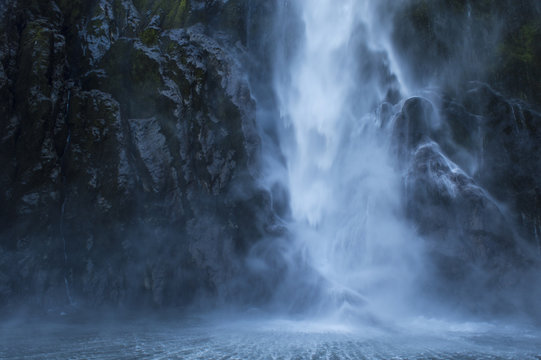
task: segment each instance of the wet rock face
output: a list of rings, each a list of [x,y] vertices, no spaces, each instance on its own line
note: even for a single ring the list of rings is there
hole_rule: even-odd
[[[491,2],[462,0],[413,0],[400,3],[392,19],[391,43],[403,70],[404,81],[415,89],[438,85],[440,90],[424,92],[437,110],[432,114],[410,112],[410,106],[420,101],[411,99],[405,103],[393,130],[394,148],[401,161],[400,167],[404,173],[406,211],[430,245],[436,269],[454,284],[448,288],[459,289],[456,285],[469,279],[474,282],[462,287],[467,296],[467,289],[485,288],[482,284],[491,283],[492,287],[509,288],[510,278],[511,269],[527,268],[531,263],[539,262],[541,254],[540,227],[540,184],[538,178],[540,163],[535,154],[539,153],[539,75],[541,61],[539,16],[541,9],[539,1],[525,0]],[[485,278],[477,274],[495,274]]]
[[[517,280],[517,273],[539,262],[539,213],[539,161],[535,155],[539,150],[539,115],[525,104],[505,98],[484,83],[471,83],[461,97],[436,97],[432,100],[441,103],[440,112],[427,99],[413,98],[406,100],[393,121],[393,141],[404,177],[405,208],[407,215],[416,226],[419,234],[427,240],[427,250],[433,266],[443,281],[437,291],[451,297],[482,299],[485,289],[503,290],[516,289],[526,284]]]
[[[247,83],[245,41],[244,6],[237,2],[160,1],[103,0],[90,2],[36,2],[9,0],[0,13],[0,113],[0,163],[3,169],[0,179],[0,302],[4,305],[23,299],[47,308],[69,303],[81,305],[122,304],[184,305],[203,293],[228,295],[227,283],[241,270],[237,261],[251,244],[261,239],[273,218],[267,194],[255,186],[259,155],[259,139],[255,126],[255,105]],[[212,17],[213,27],[205,20],[204,14],[223,11],[224,16]]]
[[[539,233],[541,210],[541,180],[538,175],[541,171],[541,161],[538,155],[541,150],[541,135],[538,130],[541,123],[541,114],[534,108],[520,101],[507,99],[496,91],[483,84],[475,84],[467,95],[479,100],[466,103],[466,108],[473,114],[480,117],[480,124],[481,148],[479,169],[475,175],[479,182],[485,188],[498,200],[508,205],[517,222],[521,225],[521,234],[531,242],[540,251]]]
[[[517,266],[522,260],[512,224],[504,215],[490,195],[443,154],[437,144],[430,142],[422,145],[416,149],[406,177],[407,214],[417,224],[419,233],[430,240],[428,248],[440,274],[448,281],[470,285],[469,281],[481,281],[484,289],[495,284],[484,283],[485,281],[500,282],[499,277],[505,275],[508,270]],[[483,274],[491,274],[486,278],[476,278],[476,268]],[[454,291],[461,288],[455,285]]]
[[[424,86],[429,85],[437,78],[439,83],[445,82],[446,86],[455,86],[459,88],[464,81],[478,80],[487,82],[503,91],[508,96],[522,99],[540,105],[540,87],[538,79],[541,71],[541,28],[539,24],[541,5],[537,0],[504,0],[496,2],[467,0],[411,0],[402,2],[394,15],[392,37],[397,56],[408,71],[406,73],[408,83]]]

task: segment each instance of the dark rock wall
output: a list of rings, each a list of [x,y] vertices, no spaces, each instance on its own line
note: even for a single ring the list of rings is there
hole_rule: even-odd
[[[393,122],[393,145],[404,179],[405,212],[422,236],[427,239],[430,263],[433,267],[427,284],[442,298],[465,304],[464,299],[478,311],[503,309],[512,301],[532,303],[541,288],[538,276],[525,275],[540,265],[541,247],[539,232],[541,173],[539,154],[541,142],[538,129],[541,125],[539,75],[541,64],[539,50],[541,35],[539,24],[541,9],[538,1],[493,1],[411,0],[398,5],[393,14],[391,38],[407,82],[423,96],[405,100]]]
[[[537,130],[541,124],[541,115],[526,104],[516,100],[508,100],[484,83],[470,83],[462,99],[441,97],[432,93],[432,101],[422,97],[414,97],[406,100],[392,122],[393,146],[404,181],[404,198],[405,214],[415,226],[420,236],[426,239],[429,270],[424,281],[428,292],[453,303],[462,302],[462,306],[470,307],[477,312],[488,313],[513,308],[525,308],[525,303],[533,303],[541,288],[539,280],[530,275],[532,269],[538,268],[541,260],[541,244],[539,240],[539,218],[541,211],[539,200],[540,175],[539,147],[541,143]],[[527,311],[537,311],[535,307]]]
[[[0,163],[3,169],[0,179],[0,304],[14,305],[23,300],[48,309],[69,304],[76,306],[98,306],[102,304],[141,305],[180,305],[189,303],[197,296],[232,296],[229,284],[241,270],[240,255],[266,234],[266,227],[273,222],[266,192],[256,187],[260,147],[255,121],[255,104],[248,81],[246,44],[250,25],[256,34],[257,27],[247,21],[250,10],[263,18],[271,16],[265,7],[234,1],[138,1],[124,0],[76,1],[42,1],[10,0],[1,7],[0,34]]]
[[[479,80],[487,82],[508,96],[521,99],[539,105],[541,104],[541,86],[538,80],[541,74],[541,4],[536,0],[513,0],[491,1],[457,0],[413,0],[403,2],[399,5],[392,22],[392,40],[400,58],[401,64],[406,65],[410,74],[409,81],[418,85],[441,85],[444,81],[446,86],[462,89],[461,85],[464,81]],[[382,2],[383,8],[388,7],[388,2]]]

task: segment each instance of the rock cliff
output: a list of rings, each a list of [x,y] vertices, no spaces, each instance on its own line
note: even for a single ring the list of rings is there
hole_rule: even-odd
[[[109,304],[132,305],[184,305],[198,296],[229,295],[228,283],[241,271],[242,263],[236,259],[266,234],[266,227],[273,221],[267,193],[255,184],[259,163],[260,141],[255,122],[255,102],[248,83],[247,54],[248,30],[257,28],[257,24],[247,22],[249,12],[265,12],[264,6],[251,6],[239,1],[142,1],[120,0],[78,1],[40,1],[20,0],[3,2],[0,13],[0,135],[0,160],[3,170],[0,179],[0,303],[11,306],[22,300],[44,308]]]

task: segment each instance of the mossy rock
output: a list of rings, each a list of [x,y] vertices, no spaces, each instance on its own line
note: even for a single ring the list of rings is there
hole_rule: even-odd
[[[189,0],[135,0],[134,4],[140,13],[149,18],[155,15],[159,15],[161,20],[159,25],[164,29],[181,28],[185,26],[190,15],[191,5]]]
[[[496,83],[500,84],[510,95],[518,97],[526,101],[541,105],[541,21],[529,21],[513,32],[509,34],[499,47],[499,65],[493,75]]]
[[[141,33],[140,38],[143,43],[147,46],[154,46],[158,44],[160,34],[160,30],[155,28],[147,28]]]

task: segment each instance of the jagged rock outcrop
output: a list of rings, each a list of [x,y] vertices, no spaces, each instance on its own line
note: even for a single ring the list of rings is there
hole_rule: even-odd
[[[234,1],[144,1],[118,0],[41,2],[10,0],[0,10],[0,163],[3,169],[0,179],[0,305],[14,305],[22,299],[47,309],[66,305],[93,306],[104,304],[145,305],[182,305],[203,294],[229,295],[228,284],[242,268],[242,261],[237,261],[250,245],[263,237],[273,220],[267,193],[256,186],[260,146],[255,124],[255,105],[248,82],[246,44],[246,3]]]
[[[500,297],[494,300],[484,298],[488,288],[496,294],[525,286],[524,275],[540,259],[536,255],[540,250],[537,220],[541,209],[538,204],[539,180],[535,174],[539,174],[539,161],[534,156],[540,143],[537,131],[540,119],[538,113],[519,102],[507,100],[484,83],[472,83],[462,98],[440,98],[436,96],[434,100],[443,103],[439,112],[428,99],[417,97],[407,99],[393,121],[393,143],[404,177],[405,214],[416,224],[418,233],[427,240],[427,251],[441,282],[437,282],[436,291],[450,298],[484,300],[472,303],[492,310],[504,306]],[[433,272],[429,285],[434,289]],[[539,284],[528,284],[536,289]]]
[[[539,239],[540,185],[537,175],[541,169],[536,155],[539,151],[539,80],[541,60],[539,15],[541,10],[540,2],[529,0],[490,2],[465,0],[411,0],[399,4],[390,23],[394,54],[402,66],[402,80],[412,89],[426,89],[422,92],[431,102],[413,99],[407,100],[395,122],[394,135],[396,153],[404,161],[401,165],[405,180],[406,210],[421,234],[430,240],[431,246],[445,250],[442,258],[435,249],[434,258],[442,260],[438,266],[447,279],[465,279],[478,277],[475,284],[493,284],[492,288],[509,288],[512,282],[526,284],[523,275],[512,274],[514,270],[522,271],[539,262],[541,243]],[[464,292],[482,296],[483,290],[469,291],[486,287],[465,285]],[[493,274],[484,278],[475,274]],[[487,269],[476,273],[475,267]],[[537,281],[531,287],[541,288]],[[458,291],[459,287],[451,287],[452,291]]]

